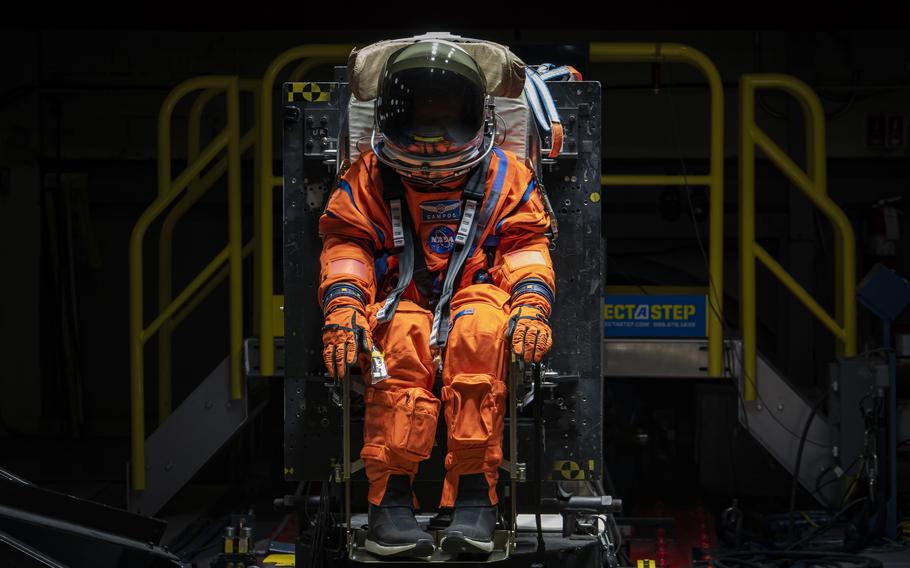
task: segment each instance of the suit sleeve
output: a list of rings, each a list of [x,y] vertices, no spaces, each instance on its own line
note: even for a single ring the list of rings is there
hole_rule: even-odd
[[[382,230],[364,213],[368,204],[361,203],[363,184],[370,182],[370,178],[362,170],[360,160],[345,173],[332,193],[325,210],[319,221],[320,234],[324,242],[320,259],[320,284],[318,292],[318,299],[326,313],[337,305],[348,304],[358,304],[364,306],[374,301],[376,289],[374,266],[374,252],[382,246]]]
[[[550,220],[532,172],[522,165],[516,177],[516,186],[507,194],[509,198],[504,207],[505,214],[499,219],[493,229],[493,235],[499,239],[491,274],[495,284],[512,295],[512,306],[529,304],[539,307],[548,315],[555,300],[555,276],[549,250],[549,240],[547,233],[550,228]]]

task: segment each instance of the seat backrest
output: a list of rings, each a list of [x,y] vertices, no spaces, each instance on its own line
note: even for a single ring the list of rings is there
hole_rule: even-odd
[[[603,272],[604,262],[601,215],[601,85],[590,81],[555,81],[547,84],[565,124],[563,153],[535,170],[555,209],[552,220],[559,223],[558,254],[553,254],[557,293],[552,322],[554,342],[547,361],[553,398],[564,400],[564,405],[545,405],[542,411],[547,423],[559,426],[546,429],[543,462],[557,469],[545,480],[544,495],[555,496],[561,484],[603,478],[602,417]],[[342,413],[323,386],[325,369],[322,359],[321,306],[316,301],[321,245],[318,228],[324,202],[335,182],[334,165],[368,150],[373,126],[373,104],[368,96],[363,103],[350,101],[351,92],[342,67],[333,83],[319,84],[321,91],[336,93],[329,97],[297,96],[296,83],[285,83],[282,100],[288,100],[283,128],[283,236],[282,261],[284,269],[285,477],[289,480],[324,480],[339,456]],[[536,158],[537,123],[523,98],[496,99],[500,145],[522,157]],[[438,497],[438,481],[424,481],[416,490],[422,501]],[[531,512],[532,498],[520,487],[519,512]],[[327,119],[328,128],[311,128],[306,120],[310,117]],[[532,447],[520,436],[519,455],[531,455]],[[365,492],[365,483],[359,480],[354,490]],[[361,441],[356,434],[351,447],[358,448]],[[365,495],[353,501],[365,503]]]

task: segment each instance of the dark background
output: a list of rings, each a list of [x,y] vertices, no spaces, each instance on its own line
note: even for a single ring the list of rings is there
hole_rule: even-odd
[[[205,74],[228,74],[257,79],[276,55],[300,43],[365,43],[440,29],[510,45],[527,63],[570,62],[604,87],[604,173],[701,173],[706,171],[708,150],[707,89],[694,69],[663,65],[657,85],[650,65],[586,65],[588,42],[654,41],[684,43],[702,51],[717,65],[725,84],[725,304],[730,325],[737,327],[737,192],[738,78],[746,72],[779,72],[797,76],[817,91],[829,116],[827,127],[829,193],[849,215],[857,234],[859,277],[875,259],[868,247],[874,202],[906,194],[910,181],[910,146],[906,140],[910,111],[910,33],[894,30],[797,31],[799,18],[783,18],[770,6],[723,29],[712,29],[714,8],[655,3],[649,10],[608,6],[604,17],[615,29],[586,29],[597,10],[581,7],[568,16],[550,19],[496,13],[499,8],[465,10],[445,24],[434,23],[424,10],[381,27],[340,20],[337,9],[321,14],[296,6],[261,9],[248,18],[194,8],[189,22],[168,14],[169,6],[150,7],[119,29],[108,28],[103,18],[67,20],[67,13],[49,9],[46,20],[0,33],[0,308],[0,464],[38,482],[101,484],[95,497],[121,504],[129,437],[128,243],[133,224],[156,194],[156,120],[163,99],[179,81]],[[607,284],[704,285],[705,264],[694,231],[706,237],[706,222],[688,215],[684,190],[666,188],[615,188],[604,191],[604,230],[607,241]],[[759,156],[757,238],[824,306],[832,307],[833,243],[828,223]],[[793,382],[807,387],[820,383],[834,347],[830,337],[796,301],[759,268],[760,347]],[[633,436],[623,411],[636,407],[649,416],[642,427],[658,429],[672,443],[666,452],[673,467],[699,468],[694,451],[696,431],[716,416],[695,415],[694,384],[659,385],[660,395],[643,401],[637,385],[616,384],[621,410],[607,408],[613,447],[622,448]],[[224,357],[227,347],[227,292],[223,286],[175,333],[174,405]],[[178,226],[175,250],[175,291],[185,285],[223,245],[226,237],[224,192],[215,188]],[[800,108],[784,95],[770,94],[762,98],[758,122],[792,156],[802,156],[804,137]],[[866,122],[877,114],[903,116],[902,144],[889,147],[870,144]],[[185,163],[186,103],[174,112],[174,173]],[[146,313],[155,305],[155,237],[147,240]],[[910,250],[901,238],[891,262],[900,273],[909,274]],[[217,102],[203,119],[203,139],[223,127]],[[870,27],[893,22],[868,10],[852,23]],[[147,376],[154,376],[154,341],[147,352]],[[330,81],[331,67],[320,67],[309,77]],[[154,388],[148,383],[147,415],[154,416]],[[615,467],[635,479],[634,467],[625,461]],[[863,338],[869,337],[870,322],[860,309]],[[705,198],[696,188],[691,195],[699,210]],[[734,414],[717,415],[718,424],[732,424]],[[307,17],[308,29],[294,29],[298,18]],[[248,190],[251,165],[243,172]],[[641,30],[617,29],[632,23]]]

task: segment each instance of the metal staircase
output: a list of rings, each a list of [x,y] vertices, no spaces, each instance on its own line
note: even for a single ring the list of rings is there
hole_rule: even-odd
[[[824,386],[831,400],[810,403],[758,352],[755,271],[757,259],[835,336],[837,357],[848,361],[856,355],[856,303],[855,238],[849,218],[827,194],[824,110],[817,96],[806,84],[791,76],[771,74],[743,75],[740,84],[739,198],[741,274],[740,311],[742,342],[739,375],[742,399],[740,421],[752,434],[791,474],[799,467],[799,482],[822,502],[832,500],[814,485],[825,467],[848,469],[856,455],[845,455],[838,433],[827,420],[838,420],[835,415],[825,419],[821,412],[812,413],[815,407],[836,411],[838,398],[845,392],[856,392],[865,387],[856,376],[840,389],[835,378],[826,378]],[[830,314],[755,239],[755,147],[760,148],[770,161],[831,223],[834,236],[834,258],[835,314]],[[802,107],[806,122],[806,169],[799,167],[757,124],[755,118],[756,90],[781,90],[795,98]],[[800,441],[804,436],[802,454],[798,453]]]
[[[276,376],[276,350],[280,352],[284,330],[281,296],[273,294],[273,242],[272,193],[283,181],[273,170],[272,135],[274,84],[280,71],[291,62],[298,62],[289,79],[297,80],[318,65],[344,62],[353,45],[303,45],[282,53],[271,64],[262,79],[242,79],[235,76],[206,76],[190,79],[176,86],[163,101],[158,120],[158,195],[136,222],[130,241],[131,456],[130,469],[130,510],[154,516],[180,489],[266,405],[257,395],[264,382],[249,383],[248,378]],[[225,280],[229,290],[229,347],[225,358],[176,408],[172,408],[172,333]],[[175,225],[209,190],[224,179],[227,183],[227,244],[178,294],[173,294],[173,246]],[[158,247],[158,311],[146,322],[144,288],[148,278],[144,271],[143,251],[147,233],[161,219]],[[157,373],[158,427],[146,438],[145,345],[157,335]],[[187,166],[173,177],[171,125],[176,106],[191,95],[187,133]],[[225,127],[202,146],[202,116],[211,100],[225,96]],[[253,208],[250,216],[242,212],[241,159],[246,152],[251,153],[254,184],[250,191]],[[244,307],[243,278],[244,262],[252,255],[252,304]],[[265,372],[259,372],[259,338],[265,341]],[[248,128],[240,126],[244,115],[254,116]],[[241,102],[251,100],[252,112],[244,113]],[[251,223],[249,239],[244,240],[244,222]],[[244,342],[244,334],[254,336]]]
[[[817,489],[816,482],[820,473],[826,469],[836,467],[838,460],[837,445],[831,426],[822,413],[812,411],[816,403],[808,400],[760,353],[757,362],[755,401],[741,404],[739,410],[739,421],[761,445],[790,473],[794,474],[802,434],[811,415],[812,421],[808,428],[800,459],[799,482],[813,496],[826,503],[833,503],[842,490],[832,483]],[[851,454],[848,461],[852,461],[856,456]],[[741,349],[741,341],[735,347]]]
[[[158,196],[140,217],[134,228],[130,243],[130,301],[132,450],[129,509],[153,516],[242,425],[248,416],[241,372],[243,321],[242,282],[243,258],[253,247],[242,242],[241,188],[241,154],[255,141],[256,125],[245,135],[241,137],[240,116],[240,90],[255,90],[256,85],[233,76],[207,76],[189,80],[177,86],[166,98],[159,116],[158,133]],[[229,285],[230,311],[230,346],[228,355],[173,413],[171,406],[171,333],[225,278]],[[178,219],[226,174],[227,182],[228,222],[228,244],[175,298],[171,298],[173,229]],[[144,238],[151,225],[164,215],[159,246],[159,312],[149,325],[145,324],[143,288],[143,252]],[[171,174],[171,118],[177,103],[188,94],[201,91],[191,111],[188,148],[189,165],[174,180]],[[158,427],[150,438],[145,437],[144,355],[145,345],[157,333],[158,339]],[[200,151],[199,123],[203,108],[211,99],[223,93],[226,99],[226,126]]]
[[[232,400],[229,386],[230,360],[226,357],[144,442],[146,461],[146,490],[135,493],[129,504],[129,511],[153,516],[243,427],[252,412],[247,407],[249,398],[245,395],[239,400]]]
[[[723,92],[716,67],[702,54],[686,46],[667,44],[592,44],[591,61],[620,63],[637,62],[686,64],[698,69],[707,80],[710,95],[711,159],[708,173],[685,176],[604,175],[603,186],[708,186],[710,190],[710,214],[708,283],[697,293],[706,295],[706,326],[702,338],[606,337],[603,348],[605,377],[734,378],[740,390],[739,421],[751,434],[787,471],[794,472],[802,434],[811,415],[800,459],[799,482],[821,501],[830,502],[840,489],[831,483],[817,491],[815,484],[820,472],[828,467],[837,472],[846,470],[861,450],[854,441],[846,443],[842,437],[844,416],[838,411],[843,401],[871,387],[863,372],[841,372],[863,362],[851,358],[856,355],[855,239],[849,219],[827,194],[824,111],[817,96],[802,82],[792,76],[764,74],[742,76],[740,92],[739,156],[740,303],[741,340],[732,336],[722,313],[723,171]],[[755,239],[755,146],[760,150],[832,224],[835,241],[835,314],[829,314]],[[830,399],[817,405],[828,412],[812,412],[817,401],[809,401],[758,351],[755,270],[757,259],[835,336],[839,361],[832,363],[831,377],[824,378]],[[777,89],[792,95],[803,109],[806,122],[806,170],[799,167],[755,122],[755,92],[759,89]]]

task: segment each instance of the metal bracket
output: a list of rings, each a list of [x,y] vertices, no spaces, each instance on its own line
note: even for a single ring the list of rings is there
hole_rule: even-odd
[[[558,402],[554,397],[555,390],[559,383],[555,380],[580,379],[580,375],[576,374],[560,374],[557,370],[545,369],[542,373],[541,390],[549,389],[549,393],[548,398],[543,402],[559,404],[561,410],[566,410],[564,402]],[[521,385],[528,391],[524,392],[519,403],[519,409],[522,410],[534,401],[534,392],[533,383]],[[528,376],[526,371],[524,377]]]
[[[518,462],[518,415],[521,409],[518,398],[518,390],[519,382],[524,380],[524,374],[520,364],[512,353],[508,370],[509,422],[509,457],[508,463],[510,475],[509,495],[510,509],[510,520],[507,549],[509,553],[513,552],[517,546],[517,520],[518,516],[517,507],[517,483],[524,480],[525,464]]]
[[[329,389],[331,393],[331,400],[337,407],[342,408],[343,402],[341,392],[341,381],[337,380],[327,381],[323,383],[325,387]],[[349,387],[355,392],[365,397],[365,388],[361,381],[357,380]],[[325,374],[326,378],[328,378],[328,373]]]
[[[510,474],[510,479],[514,479],[519,482],[526,482],[526,464],[522,462],[514,463],[507,459],[503,459],[500,468]]]
[[[352,555],[354,548],[354,540],[351,522],[351,476],[352,470],[350,445],[351,441],[351,400],[350,396],[351,388],[351,376],[348,372],[343,380],[342,390],[343,402],[342,410],[343,432],[343,455],[342,472],[344,488],[344,503],[345,525],[346,543],[348,558]]]

